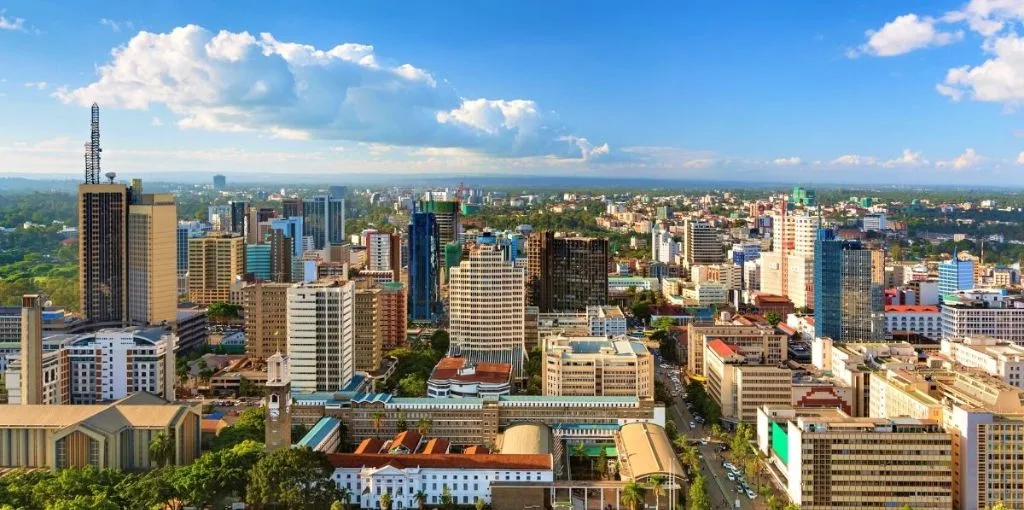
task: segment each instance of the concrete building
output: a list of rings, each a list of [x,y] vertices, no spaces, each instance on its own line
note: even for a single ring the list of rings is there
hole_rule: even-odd
[[[254,278],[263,281],[271,281],[271,246],[268,244],[245,244],[245,273],[250,275]]]
[[[79,271],[80,310],[85,320],[98,325],[119,327],[128,321],[128,213],[131,197],[129,188],[124,183],[83,183],[78,187]]]
[[[208,305],[214,302],[229,302],[231,298],[231,287],[236,278],[245,273],[245,258],[244,239],[238,234],[211,234],[204,237],[189,239],[189,258],[188,295],[191,302],[203,305]]]
[[[948,339],[972,336],[988,336],[1010,341],[1019,345],[1024,345],[1024,297],[1017,295],[1008,295],[1006,291],[1001,289],[976,289],[968,291],[960,291],[942,296],[942,306],[940,310],[942,325],[942,339]]]
[[[358,282],[365,284],[356,286],[354,297],[354,305],[353,322],[354,326],[353,339],[353,359],[354,371],[372,372],[380,368],[383,355],[383,332],[380,324],[382,319],[380,299],[381,289],[365,285],[366,282]]]
[[[408,322],[406,310],[407,301],[406,297],[405,286],[399,282],[379,283],[380,292],[378,296],[378,310],[382,349],[384,353],[407,345],[406,335]]]
[[[885,328],[886,338],[892,338],[893,333],[909,332],[933,339],[941,338],[941,317],[938,305],[886,305],[885,309]]]
[[[1004,340],[988,337],[975,336],[955,339],[943,340],[941,344],[941,352],[947,355],[956,363],[967,367],[980,369],[991,375],[999,377],[1009,384],[1019,388],[1024,388],[1024,347]]]
[[[528,264],[527,278],[530,295],[529,305],[538,307],[540,312],[581,311],[590,306],[600,306],[606,304],[608,297],[608,263],[609,259],[608,240],[603,238],[567,237],[556,237],[554,232],[534,232],[527,242]]]
[[[706,369],[704,363],[704,352],[706,344],[713,339],[719,339],[736,349],[739,353],[753,362],[775,366],[779,365],[788,359],[788,343],[786,335],[777,333],[773,327],[758,325],[746,325],[724,321],[718,324],[696,324],[689,326],[687,341],[687,371],[692,375],[706,376]]]
[[[348,386],[354,375],[354,321],[355,283],[338,280],[328,280],[311,283],[297,284],[288,289],[287,300],[288,327],[287,344],[291,382],[291,387],[298,392],[325,392],[338,391]]]
[[[641,399],[651,399],[654,395],[654,362],[652,356],[643,343],[623,337],[608,339],[604,337],[571,337],[553,336],[545,339],[542,361],[542,394],[556,396],[634,396]]]
[[[611,337],[625,335],[627,331],[627,323],[621,308],[613,306],[588,306],[585,312],[564,312],[542,313],[537,314],[537,322],[538,334],[541,338],[557,334],[569,336],[596,336]]]
[[[952,259],[944,261],[939,264],[939,290],[940,296],[974,288],[975,265],[972,259],[962,260],[956,255]]]
[[[427,382],[427,396],[433,398],[495,397],[511,394],[511,382],[512,368],[510,364],[500,363],[472,363],[463,358],[444,357],[440,360],[433,370]]]
[[[200,455],[200,417],[198,408],[170,403],[153,395],[138,393],[112,403],[74,406],[60,405],[0,405],[0,468],[46,468],[53,469],[91,467],[135,471],[152,469],[158,467],[149,454],[149,442],[159,433],[167,434],[173,442],[172,465],[188,465]]]
[[[400,249],[401,245],[401,240],[398,235],[384,232],[371,231],[367,233],[366,237],[367,257],[367,268],[372,271],[393,271],[395,274],[401,270]]]
[[[792,370],[778,366],[748,363],[747,357],[742,354],[735,348],[719,339],[714,339],[705,344],[704,358],[708,394],[721,407],[721,416],[724,421],[735,423],[742,422],[755,424],[757,417],[757,409],[764,405],[790,405],[792,400]]]
[[[827,510],[847,508],[896,508],[906,504],[916,509],[949,509],[954,505],[951,487],[953,450],[952,437],[943,430],[941,422],[911,418],[854,418],[837,409],[797,409],[782,405],[761,407],[757,411],[758,447],[785,482],[789,498],[804,510]]]
[[[887,230],[888,227],[885,213],[871,213],[869,214],[865,214],[862,218],[862,230],[866,232],[876,231],[877,232]]]
[[[246,337],[246,356],[262,362],[275,353],[287,354],[287,340],[288,322],[287,295],[291,284],[257,282],[244,286],[243,291],[244,326]]]
[[[588,331],[586,336],[594,336],[615,337],[627,334],[627,322],[621,308],[614,306],[588,306],[586,311],[588,326]]]
[[[706,222],[688,218],[684,223],[683,247],[684,259],[684,265],[689,268],[695,265],[716,264],[724,261],[725,255],[721,238],[721,233],[718,228],[711,224]]]
[[[21,402],[27,405],[36,405],[44,403],[44,373],[42,365],[43,351],[42,322],[42,304],[40,295],[24,295],[21,312],[20,351],[21,364],[25,367],[24,373],[19,382]]]
[[[525,342],[525,271],[505,261],[501,250],[495,245],[478,245],[472,249],[468,257],[457,266],[452,268],[449,284],[449,326],[450,344],[449,355],[460,355],[475,363],[507,363],[512,365],[514,377],[519,378],[523,376],[523,365],[526,359]]]
[[[132,189],[132,199],[128,213],[127,237],[128,317],[130,323],[138,325],[152,325],[175,322],[176,317],[178,292],[177,279],[177,211],[173,194],[168,193],[154,194],[142,194],[141,183],[136,181]]]

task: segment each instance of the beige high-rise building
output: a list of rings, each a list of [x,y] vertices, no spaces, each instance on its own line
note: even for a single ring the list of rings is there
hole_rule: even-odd
[[[188,295],[191,302],[202,305],[208,305],[214,302],[229,302],[231,298],[231,287],[236,278],[245,273],[245,262],[244,239],[241,235],[226,233],[209,234],[205,237],[189,239],[189,258]]]
[[[654,366],[653,357],[642,342],[634,341],[625,336],[610,339],[603,337],[574,337],[552,336],[545,339],[542,363],[542,394],[556,396],[634,396],[641,399],[651,399],[654,395]]]
[[[709,395],[720,406],[722,419],[731,422],[755,423],[757,417],[757,409],[764,405],[790,405],[793,399],[792,370],[778,366],[748,363],[747,358],[734,347],[717,338],[706,343],[704,357],[707,380],[706,388]]]
[[[293,285],[288,291],[288,350],[292,389],[299,393],[340,391],[351,382],[354,372],[354,316],[355,282],[335,279]]]
[[[813,279],[814,247],[815,233],[819,222],[818,218],[804,213],[792,214],[788,213],[772,214],[773,230],[772,251],[761,253],[762,264],[760,286],[761,292],[788,297],[796,307],[814,308]],[[784,201],[780,205],[781,210],[786,211],[786,205]]]
[[[21,318],[21,364],[22,370],[20,382],[22,404],[33,405],[43,404],[43,379],[42,304],[40,295],[24,295],[23,300]]]
[[[781,473],[790,499],[804,510],[820,510],[910,507],[916,509],[946,510],[954,507],[951,486],[954,449],[951,437],[938,421],[912,418],[854,418],[837,409],[795,409],[786,405],[759,407],[757,419],[758,448]],[[988,508],[976,506],[972,509]]]
[[[176,320],[177,304],[177,215],[174,195],[169,193],[153,194],[141,194],[141,184],[136,183],[133,187],[133,194],[128,216],[128,303],[129,323],[140,325],[151,325],[163,323],[171,323]]]
[[[371,372],[379,369],[382,356],[382,348],[383,332],[381,328],[382,315],[381,296],[381,289],[370,286],[355,289],[354,309],[354,337],[353,356],[354,370],[358,371]],[[371,282],[358,282],[365,285]]]
[[[695,265],[704,265],[720,263],[725,259],[720,229],[709,223],[695,219],[689,218],[684,221],[683,249],[685,266],[689,268]]]
[[[246,336],[246,356],[263,362],[276,353],[287,354],[287,328],[288,324],[287,301],[287,293],[292,284],[256,282],[243,287],[244,324]]]
[[[461,355],[472,361],[494,363],[507,363],[513,365],[513,378],[523,378],[523,367],[526,356],[524,341],[525,333],[525,291],[526,277],[525,270],[505,261],[502,253],[496,245],[477,245],[471,249],[469,256],[451,269],[448,288],[449,296],[449,326],[450,344],[449,355]]]
[[[130,196],[129,188],[124,183],[82,184],[78,187],[79,223],[79,267],[80,309],[85,319],[97,325],[121,327],[128,319],[128,261],[127,220]]]
[[[704,347],[712,339],[720,339],[734,348],[746,358],[753,362],[776,366],[788,359],[788,343],[785,335],[776,333],[775,329],[767,326],[725,323],[710,325],[690,325],[687,342],[688,348],[687,370],[690,374],[706,376],[704,362]]]

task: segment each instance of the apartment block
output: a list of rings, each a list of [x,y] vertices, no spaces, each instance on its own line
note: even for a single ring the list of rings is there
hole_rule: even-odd
[[[608,339],[604,337],[571,337],[553,336],[545,339],[542,363],[542,394],[556,396],[634,396],[641,399],[651,399],[654,395],[654,362],[652,356],[643,343],[623,337]]]
[[[311,283],[297,284],[288,289],[287,300],[287,346],[291,376],[291,388],[297,392],[327,392],[343,390],[352,381],[354,370],[354,316],[355,282],[339,280],[325,280]]]
[[[354,296],[354,307],[353,322],[354,326],[353,339],[353,363],[355,371],[372,372],[379,368],[382,360],[383,344],[381,325],[381,310],[380,299],[381,289],[372,287],[361,288],[357,285]]]
[[[229,302],[231,298],[231,288],[236,278],[245,273],[245,253],[243,236],[235,234],[210,234],[204,237],[189,239],[189,260],[188,295],[191,302],[202,305],[208,305],[214,302]]]
[[[705,376],[704,353],[706,344],[713,339],[718,339],[731,346],[747,359],[756,363],[777,366],[788,359],[788,342],[786,336],[775,332],[774,328],[760,325],[749,325],[725,322],[718,324],[695,324],[690,326],[687,342],[687,369],[690,374]]]
[[[942,341],[941,352],[949,356],[954,363],[968,367],[980,369],[991,375],[999,377],[1012,386],[1024,388],[1024,347],[1004,340],[988,337],[974,336]]]
[[[407,311],[407,298],[404,284],[400,282],[379,283],[380,292],[378,296],[379,314],[379,326],[381,334],[381,345],[384,353],[407,345],[406,335],[408,322]]]
[[[704,353],[707,381],[706,386],[709,396],[719,404],[723,421],[753,423],[757,420],[757,409],[764,405],[790,405],[793,397],[792,382],[792,371],[778,366],[748,363],[747,358],[735,348],[719,339],[713,339],[706,344]]]
[[[246,356],[259,361],[265,361],[272,355],[278,352],[287,355],[287,337],[288,325],[287,294],[292,284],[256,282],[243,287],[244,326],[246,337]]]

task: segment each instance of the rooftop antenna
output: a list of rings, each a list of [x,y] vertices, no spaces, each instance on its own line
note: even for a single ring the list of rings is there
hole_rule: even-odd
[[[91,107],[91,137],[89,143],[85,144],[85,184],[99,184],[100,164],[101,156],[99,118],[99,109],[98,104],[93,103]]]

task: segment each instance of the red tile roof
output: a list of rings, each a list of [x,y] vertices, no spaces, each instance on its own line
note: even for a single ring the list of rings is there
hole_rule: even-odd
[[[797,332],[796,329],[789,326],[783,323],[776,324],[777,329],[790,336],[794,335]]]
[[[448,440],[441,438],[433,438],[426,442],[424,447],[420,453],[425,454],[442,454],[447,453],[450,443]]]
[[[769,303],[788,304],[792,304],[791,300],[788,297],[779,295],[762,293],[755,293],[755,301],[759,303]]]
[[[885,305],[885,312],[908,312],[931,313],[939,313],[938,305]]]
[[[423,436],[420,433],[416,431],[407,430],[399,433],[396,435],[389,446],[389,450],[393,450],[402,445],[409,452],[415,452],[418,445]]]
[[[720,339],[713,339],[706,344],[717,354],[721,357],[726,357],[731,356],[737,354],[735,350],[729,345]]]
[[[381,440],[373,438],[366,438],[359,444],[354,453],[357,454],[378,453],[383,445]]]
[[[431,380],[486,383],[497,384],[508,382],[511,376],[512,365],[504,363],[477,363],[475,367],[475,373],[460,375],[458,371],[464,367],[466,360],[460,357],[446,357],[441,359],[435,367],[430,377]]]
[[[390,465],[399,469],[418,467],[440,469],[501,469],[546,470],[552,469],[552,459],[550,455],[534,454],[480,454],[474,455],[452,454],[435,454],[431,455],[417,454],[402,455],[333,453],[328,455],[328,459],[335,468],[356,468],[367,467],[378,468]]]
[[[472,455],[489,454],[490,450],[486,446],[478,445],[471,445],[463,450],[463,454]]]

